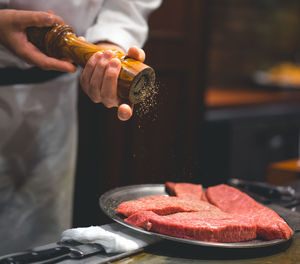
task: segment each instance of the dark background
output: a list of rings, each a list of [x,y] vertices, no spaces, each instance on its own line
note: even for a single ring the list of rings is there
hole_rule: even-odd
[[[99,209],[97,198],[106,191],[119,186],[148,183],[163,183],[167,181],[181,181],[201,183],[205,186],[221,183],[232,177],[264,181],[268,165],[272,162],[296,157],[298,152],[298,137],[300,125],[300,95],[298,91],[269,90],[252,84],[251,77],[254,71],[267,68],[275,63],[287,60],[297,61],[300,44],[300,2],[293,0],[164,0],[162,6],[151,15],[149,22],[150,27],[149,38],[144,48],[147,55],[146,62],[155,69],[159,86],[157,105],[144,117],[139,106],[135,106],[135,116],[128,122],[117,121],[116,110],[107,109],[101,104],[93,104],[81,91],[79,98],[79,138],[74,211],[74,226],[98,225],[109,221]]]

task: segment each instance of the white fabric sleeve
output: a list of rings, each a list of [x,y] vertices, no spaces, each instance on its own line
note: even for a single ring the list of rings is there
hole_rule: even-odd
[[[0,0],[0,9],[2,9],[7,8],[10,0]]]
[[[162,0],[105,0],[98,16],[95,24],[87,30],[86,37],[87,41],[92,42],[107,41],[118,45],[126,51],[128,50],[130,46],[134,45],[138,47],[142,47],[146,40],[148,33],[148,29],[147,20],[149,15],[152,11],[160,6]]]

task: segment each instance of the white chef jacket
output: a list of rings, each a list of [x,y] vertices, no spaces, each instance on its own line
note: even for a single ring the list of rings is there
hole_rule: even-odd
[[[77,74],[65,74],[57,78],[43,83],[31,84],[0,85],[0,234],[1,239],[0,248],[0,255],[30,248],[58,240],[62,231],[70,227],[72,211],[72,199],[75,163],[77,128],[76,120]],[[127,50],[131,45],[142,46],[147,36],[147,17],[151,11],[159,6],[161,0],[0,0],[0,8],[27,10],[53,11],[64,19],[65,23],[72,26],[76,34],[85,36],[89,42],[108,41],[117,44]],[[0,46],[0,68],[11,66],[22,68],[31,67],[8,51],[5,47]]]

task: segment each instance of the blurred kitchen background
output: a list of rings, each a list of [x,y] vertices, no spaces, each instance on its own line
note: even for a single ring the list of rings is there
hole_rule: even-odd
[[[148,114],[143,115],[144,109],[140,106],[134,107],[136,112],[131,121],[119,122],[116,117],[116,111],[106,109],[100,104],[93,104],[81,91],[79,102],[79,139],[74,212],[74,226],[83,226],[106,223],[108,220],[100,210],[98,204],[98,197],[106,191],[119,186],[150,183],[163,183],[167,181],[180,181],[201,183],[205,186],[223,183],[232,177],[250,180],[265,181],[275,184],[286,184],[299,178],[300,169],[297,162],[299,147],[300,113],[300,25],[300,0],[164,0],[163,4],[149,19],[150,26],[149,39],[144,48],[147,55],[146,62],[156,70],[159,89],[156,104]]]

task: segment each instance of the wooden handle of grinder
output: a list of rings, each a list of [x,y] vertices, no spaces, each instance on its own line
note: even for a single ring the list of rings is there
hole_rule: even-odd
[[[30,42],[31,42],[49,56],[57,58],[65,58],[70,59],[80,66],[84,67],[91,56],[95,53],[100,51],[101,52],[106,51],[98,46],[87,42],[76,37],[71,27],[67,25],[57,25],[53,27],[43,28],[31,27],[27,29],[27,35]],[[121,63],[121,68],[118,80],[118,87],[117,92],[119,97],[122,102],[129,102],[133,104],[136,104],[142,101],[148,94],[155,81],[155,73],[153,69],[147,65],[141,62],[129,57],[117,50],[112,50],[114,57],[120,59]]]

